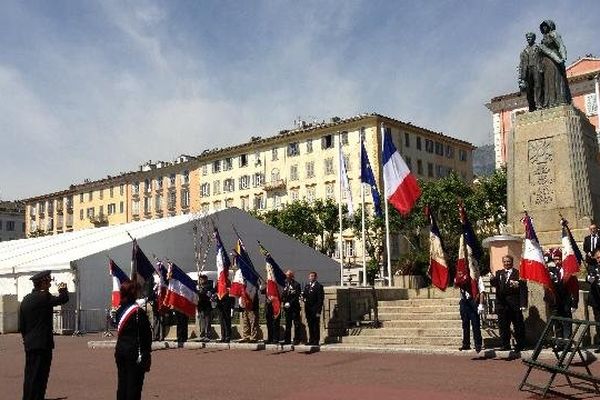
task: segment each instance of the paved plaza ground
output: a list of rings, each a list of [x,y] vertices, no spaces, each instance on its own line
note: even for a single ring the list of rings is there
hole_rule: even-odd
[[[478,359],[473,356],[370,353],[366,352],[322,352],[309,354],[297,351],[262,351],[207,349],[194,350],[174,349],[154,352],[152,370],[146,377],[143,399],[308,399],[312,400],[327,399],[440,399],[449,400],[469,398],[478,399],[535,399],[539,396],[517,390],[525,368],[520,360],[509,360],[498,358]],[[101,339],[97,334],[91,334],[81,337],[56,337],[56,346],[47,399],[115,399],[116,373],[112,349],[88,349],[87,341]],[[24,359],[20,335],[0,335],[0,399],[20,399]],[[600,376],[600,361],[591,365],[594,373]],[[564,378],[558,378],[559,385],[566,383]],[[575,398],[591,398],[581,393]]]

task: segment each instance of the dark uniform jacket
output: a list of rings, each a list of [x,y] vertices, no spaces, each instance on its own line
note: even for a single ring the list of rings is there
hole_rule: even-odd
[[[599,234],[596,240],[596,244],[594,248],[592,248],[592,244],[591,235],[589,235],[584,238],[583,245],[583,250],[585,254],[586,262],[593,264],[597,263],[593,257],[594,251],[600,249],[600,236]]]
[[[507,271],[504,269],[497,271],[495,275],[490,280],[490,284],[496,288],[496,308],[501,309],[508,308],[513,309],[517,309],[521,307],[527,307],[528,303],[528,291],[526,282],[519,279],[519,271],[513,267],[507,282]],[[510,282],[518,282],[518,286],[514,287]]]
[[[204,312],[210,312],[212,308],[211,301],[211,297],[214,293],[214,290],[208,281],[207,283],[203,284],[199,284],[198,295],[199,295],[198,306],[197,305],[198,311]]]
[[[587,279],[590,284],[590,289],[588,298],[588,302],[589,306],[596,308],[600,308],[600,267],[596,264],[588,264]]]
[[[289,303],[290,305],[289,310],[300,310],[300,303],[301,287],[299,283],[294,280],[286,283],[282,292],[281,301],[282,304]]]
[[[149,363],[151,350],[152,338],[152,334],[149,320],[147,314],[143,309],[138,307],[137,312],[137,319],[135,314],[130,317],[122,328],[118,335],[115,351],[115,358],[128,362],[136,362],[140,351],[142,355],[142,361],[144,364]],[[124,313],[133,303],[122,305],[117,311],[116,320],[120,321]]]
[[[320,314],[323,308],[324,294],[323,286],[319,282],[315,281],[311,286],[311,283],[306,284],[302,293],[302,296],[305,302],[305,310],[306,314]]]
[[[25,296],[20,305],[19,320],[19,329],[23,338],[25,351],[38,350],[50,350],[54,348],[53,331],[53,307],[68,302],[69,298],[67,289],[61,289],[58,296],[54,296],[46,291],[34,290],[31,293]]]
[[[566,283],[562,278],[562,274],[561,269],[554,267],[550,267],[548,268],[552,282],[552,293],[546,293],[545,299],[551,307],[560,309],[573,308],[578,308],[579,292],[579,284],[576,276],[571,276]]]

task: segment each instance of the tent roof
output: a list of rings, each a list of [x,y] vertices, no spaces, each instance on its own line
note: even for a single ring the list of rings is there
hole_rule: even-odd
[[[57,235],[3,242],[0,243],[0,275],[46,269],[66,269],[70,267],[70,262],[78,260],[87,256],[104,252],[108,255],[110,249],[124,244],[131,241],[130,235],[135,238],[141,238],[184,224],[200,217],[196,213],[172,217],[140,221],[130,223],[99,228],[94,228],[73,232],[69,232]]]

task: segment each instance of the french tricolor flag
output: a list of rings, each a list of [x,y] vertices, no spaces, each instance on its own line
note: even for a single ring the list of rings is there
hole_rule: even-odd
[[[112,282],[113,286],[111,300],[111,308],[118,308],[120,305],[120,288],[121,284],[125,282],[130,280],[120,267],[111,259],[109,257],[109,273],[112,278]]]
[[[552,283],[550,275],[546,267],[542,249],[540,245],[530,217],[525,212],[525,216],[522,220],[525,228],[525,239],[522,257],[520,264],[520,275],[523,279],[537,282],[547,287],[551,287]]]
[[[227,290],[230,286],[229,275],[229,268],[231,264],[230,260],[224,247],[218,231],[216,228],[214,231],[214,236],[216,244],[216,254],[217,278],[217,295],[220,300],[227,295]]]
[[[266,262],[266,295],[272,306],[275,319],[280,315],[281,309],[281,290],[284,289],[286,277],[283,271],[273,258],[269,252],[265,249],[259,241],[260,252],[265,256]]]
[[[195,315],[198,302],[198,296],[196,282],[192,279],[174,263],[169,263],[168,277],[169,279],[166,295],[164,302],[167,306],[183,313],[190,317]]]
[[[479,285],[480,269],[479,265],[482,255],[482,251],[477,240],[474,230],[469,220],[463,205],[459,205],[459,217],[463,231],[460,237],[459,244],[459,250],[457,262],[457,277],[461,274],[469,277],[468,281],[470,284],[470,294],[474,299],[479,293]]]
[[[385,129],[382,123],[381,127],[383,138],[383,173],[386,199],[403,215],[407,215],[415,204],[421,193],[418,183],[393,143],[390,129]]]
[[[564,281],[568,281],[571,276],[579,272],[581,263],[582,263],[583,259],[581,252],[576,243],[568,226],[568,222],[563,218],[561,219],[562,231],[562,256],[563,278]]]
[[[234,252],[234,263],[239,268],[236,272],[234,279],[231,285],[230,294],[236,297],[239,297],[239,303],[241,307],[248,311],[253,309],[254,303],[258,289],[258,277],[246,252],[246,258],[238,253],[238,249],[244,249],[239,247],[240,242],[238,242],[238,248],[232,252]]]
[[[429,217],[430,223],[430,263],[428,272],[434,286],[444,291],[446,290],[448,283],[448,267],[439,229],[436,222],[431,209],[428,206],[425,211],[426,215]]]
[[[162,262],[158,261],[156,265],[156,273],[158,276],[158,281],[154,289],[159,312],[163,311],[166,306],[164,303],[166,296],[168,285],[168,270]]]

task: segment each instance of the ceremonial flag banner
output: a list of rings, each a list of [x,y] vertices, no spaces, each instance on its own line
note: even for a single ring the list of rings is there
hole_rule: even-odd
[[[447,287],[448,283],[448,267],[441,237],[439,230],[431,209],[427,208],[426,212],[430,221],[430,258],[429,273],[433,285],[444,291]]]
[[[191,318],[195,315],[198,302],[198,296],[196,282],[192,279],[174,263],[169,263],[168,277],[169,279],[164,303],[170,308],[182,312]]]
[[[136,239],[133,240],[132,261],[132,279],[136,278],[138,283],[142,286],[147,282],[151,280],[155,271],[153,264],[152,264],[139,246]]]
[[[382,126],[384,139],[383,146],[383,173],[386,199],[403,215],[407,215],[415,204],[421,193],[419,186],[414,176],[410,171],[407,165],[395,147],[392,141],[391,131]]]
[[[217,277],[217,295],[220,300],[227,295],[227,289],[230,285],[229,278],[229,268],[231,265],[230,260],[226,252],[217,229],[215,229],[214,234],[216,245],[216,255]]]
[[[285,284],[286,277],[283,271],[275,261],[267,250],[259,243],[259,245],[261,252],[265,257],[266,263],[266,296],[271,302],[273,309],[273,313],[275,318],[279,317],[281,310],[281,299],[280,294]]]
[[[530,217],[526,213],[524,218],[522,220],[525,230],[525,239],[522,258],[520,262],[520,275],[523,279],[537,282],[547,287],[551,287],[551,279],[548,271],[546,267],[541,246],[540,245]]]
[[[118,308],[120,305],[120,288],[121,284],[125,282],[130,280],[120,267],[111,259],[109,259],[109,273],[112,278],[113,289],[112,287],[111,306],[113,308]]]
[[[348,218],[351,219],[354,213],[354,206],[353,206],[351,190],[347,172],[347,168],[340,145],[339,148],[339,161],[340,169],[341,187],[342,193],[344,193],[345,198],[348,211]]]
[[[459,208],[459,215],[462,227],[462,232],[459,243],[459,251],[457,263],[457,277],[461,274],[469,277],[470,289],[470,294],[475,298],[479,293],[479,282],[480,272],[479,263],[482,255],[482,251],[480,247],[471,224],[466,214],[465,208],[461,205]]]
[[[562,256],[563,278],[564,281],[568,281],[571,276],[579,272],[581,264],[583,260],[582,254],[576,243],[568,226],[568,222],[564,219],[561,219],[562,231]]]
[[[240,255],[236,249],[234,252],[234,263],[238,268],[231,289],[231,293],[235,296],[240,298],[239,305],[246,310],[252,310],[253,306],[253,302],[256,296],[258,289],[258,276],[251,263],[248,263],[249,257],[245,259]],[[237,277],[238,273],[242,275],[242,281]]]
[[[361,182],[369,185],[370,187],[373,200],[374,209],[375,213],[378,217],[382,217],[383,214],[381,206],[381,201],[379,193],[371,166],[369,160],[368,155],[365,148],[363,139],[361,137]]]
[[[168,271],[164,264],[159,261],[156,265],[156,272],[158,276],[158,282],[155,289],[155,294],[159,312],[163,310],[167,306],[163,303],[165,302],[168,285]]]

